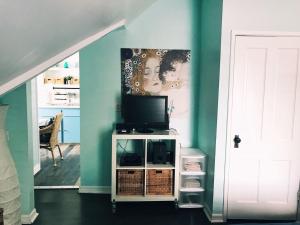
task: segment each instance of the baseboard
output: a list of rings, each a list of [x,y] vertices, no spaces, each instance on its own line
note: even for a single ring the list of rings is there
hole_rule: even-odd
[[[111,186],[80,186],[79,189],[79,193],[87,193],[104,194],[110,194],[111,192]]]
[[[34,189],[79,189],[79,186],[73,185],[75,186],[70,185],[67,185],[63,186],[34,186]]]
[[[205,203],[202,205],[204,206],[203,209],[205,214],[207,218],[211,223],[212,220],[212,215],[211,217],[212,213],[210,207]]]
[[[212,218],[211,223],[224,223],[225,221],[223,217],[223,214],[212,214]]]
[[[21,215],[21,223],[24,224],[32,224],[38,216],[39,214],[37,213],[35,207],[30,214],[24,215],[25,214]]]
[[[213,214],[210,207],[205,203],[204,204],[204,212],[206,216],[211,223],[223,223],[225,222],[223,216],[223,214]]]

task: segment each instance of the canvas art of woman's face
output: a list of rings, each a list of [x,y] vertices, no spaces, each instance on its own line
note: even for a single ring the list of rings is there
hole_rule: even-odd
[[[156,94],[160,92],[162,87],[162,83],[160,79],[159,78],[159,74],[160,62],[158,58],[152,58],[154,57],[147,59],[145,66],[143,77],[144,90],[147,92],[148,92],[153,95],[154,94]]]
[[[183,80],[187,79],[186,75],[188,71],[188,64],[186,63],[176,62],[172,64],[172,66],[174,70],[170,70],[164,73],[163,75],[165,79],[166,82],[171,81],[176,81]]]
[[[168,109],[171,120],[185,117],[187,115],[189,108],[189,100],[190,96],[189,85],[190,63],[190,50],[185,50],[147,49],[125,49],[121,52],[123,57],[122,66],[125,68],[122,68],[122,90],[124,94],[141,95],[164,96],[168,96]]]

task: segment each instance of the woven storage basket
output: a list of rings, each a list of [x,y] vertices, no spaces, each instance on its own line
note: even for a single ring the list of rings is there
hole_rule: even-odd
[[[120,195],[143,195],[144,193],[144,171],[142,170],[118,170],[117,173],[117,194]]]
[[[168,169],[162,170],[158,170],[152,169],[147,171],[147,194],[152,195],[172,195],[173,193],[173,170]]]
[[[0,208],[0,225],[3,225],[3,210],[4,209]]]

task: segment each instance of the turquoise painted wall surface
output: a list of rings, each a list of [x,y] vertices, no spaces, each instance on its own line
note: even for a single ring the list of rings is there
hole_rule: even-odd
[[[216,136],[218,101],[218,93],[220,62],[221,36],[222,16],[222,1],[218,0],[202,0],[200,8],[201,9],[200,18],[200,41],[200,65],[199,63],[200,72],[198,94],[199,94],[198,123],[198,147],[208,155],[208,161],[206,189],[205,195],[206,199],[206,203],[212,212],[213,210],[214,182],[215,158]]]
[[[120,29],[109,34],[103,38],[80,51],[81,98],[81,186],[110,186],[111,182],[111,135],[113,123],[120,119],[120,115],[117,111],[117,104],[120,104],[121,85],[120,48],[155,48],[178,49],[191,49],[192,53],[192,71],[194,71],[195,64],[194,57],[194,52],[196,47],[193,41],[197,35],[192,28],[193,12],[194,0],[160,0],[155,3],[135,20],[124,29]],[[197,109],[196,97],[193,97],[193,103],[190,107],[194,117]],[[190,135],[186,141],[193,145],[195,141],[193,135]],[[190,130],[195,131],[192,120],[190,126]],[[191,77],[196,82],[197,78]],[[195,90],[192,95],[195,96]]]
[[[1,97],[1,103],[10,105],[7,115],[6,124],[6,130],[8,131],[9,137],[8,144],[12,154],[18,172],[21,192],[22,214],[30,214],[34,208],[34,191],[33,187],[34,183],[33,178],[33,162],[32,149],[29,149],[28,135],[27,110],[27,106],[26,85],[24,84],[16,89]]]

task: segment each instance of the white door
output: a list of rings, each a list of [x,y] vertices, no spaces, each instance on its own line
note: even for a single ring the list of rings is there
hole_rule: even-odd
[[[300,74],[300,37],[257,37],[237,36],[233,59],[234,57],[233,71],[231,77],[231,88],[229,110],[227,151],[229,164],[228,170],[227,217],[231,219],[295,219],[297,207],[297,193],[299,185],[300,163]],[[241,141],[235,149],[233,138],[238,134]]]

